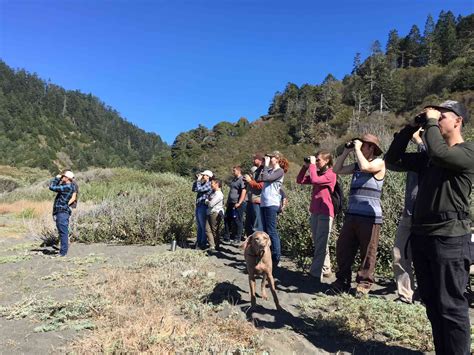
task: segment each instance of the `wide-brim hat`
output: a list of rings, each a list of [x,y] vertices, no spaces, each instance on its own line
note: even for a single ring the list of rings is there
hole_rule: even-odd
[[[469,120],[470,119],[468,111],[464,104],[461,103],[457,101],[451,100],[447,100],[437,105],[431,105],[424,107],[426,108],[445,109],[453,112],[457,115],[462,117],[463,119],[463,124],[466,124]]]
[[[359,139],[363,142],[369,143],[373,144],[375,148],[374,151],[374,155],[378,156],[382,154],[383,152],[381,148],[380,140],[374,135],[368,133],[366,134],[365,134]]]
[[[213,173],[209,170],[203,170],[205,171],[201,172],[201,175],[205,175],[211,178],[213,177]]]

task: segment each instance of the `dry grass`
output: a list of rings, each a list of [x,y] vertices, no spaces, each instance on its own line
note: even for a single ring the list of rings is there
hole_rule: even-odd
[[[206,303],[207,296],[211,293],[216,283],[210,273],[211,267],[205,256],[194,251],[179,251],[174,253],[160,254],[145,259],[134,268],[122,269],[110,269],[102,274],[101,280],[94,281],[89,291],[106,302],[107,306],[94,322],[98,327],[88,336],[75,342],[70,350],[81,353],[101,352],[128,353],[145,352],[165,354],[170,353],[196,353],[205,352],[220,353],[240,351],[259,351],[260,343],[256,329],[242,317],[241,312],[220,317],[218,312],[225,306]]]
[[[20,200],[15,202],[7,203],[0,203],[0,214],[14,214],[18,215],[22,213],[22,212],[26,210],[33,210],[36,216],[40,216],[44,214],[52,214],[52,201],[32,201]]]

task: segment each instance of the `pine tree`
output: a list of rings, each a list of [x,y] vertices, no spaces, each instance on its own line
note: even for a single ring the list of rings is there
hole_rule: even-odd
[[[386,46],[386,53],[387,61],[391,69],[394,69],[398,67],[398,59],[400,55],[400,39],[398,33],[398,31],[394,29],[389,32],[388,40]]]
[[[456,25],[456,21],[454,16],[451,11],[446,12],[442,11],[441,12],[434,31],[436,43],[440,49],[440,63],[444,65],[448,64],[451,60],[455,58],[457,54],[457,46]]]
[[[438,64],[440,55],[439,48],[436,43],[435,38],[435,24],[432,16],[429,14],[425,23],[425,27],[423,37],[423,55],[422,64],[427,65]]]

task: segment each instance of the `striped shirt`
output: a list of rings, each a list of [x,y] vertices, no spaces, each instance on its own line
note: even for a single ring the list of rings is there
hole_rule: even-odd
[[[368,218],[372,219],[374,224],[382,224],[382,219],[381,196],[384,179],[379,180],[375,178],[373,174],[369,173],[361,172],[357,164],[353,174],[350,191],[348,207],[346,215],[350,215]]]
[[[68,204],[72,196],[75,191],[74,185],[70,183],[65,184],[61,184],[61,179],[57,177],[50,181],[49,189],[54,192],[57,192],[56,199],[55,197],[53,208],[53,215],[56,215],[58,213],[66,213],[71,214],[71,210]]]

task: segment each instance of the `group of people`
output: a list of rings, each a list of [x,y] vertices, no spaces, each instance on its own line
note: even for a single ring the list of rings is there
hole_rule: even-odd
[[[355,294],[359,296],[367,295],[375,281],[374,275],[379,238],[383,219],[381,201],[382,189],[387,169],[407,172],[405,201],[393,248],[393,265],[399,301],[412,304],[414,289],[413,263],[419,295],[431,322],[436,354],[470,354],[470,336],[469,305],[465,292],[468,281],[470,265],[474,260],[473,242],[471,233],[470,198],[474,174],[474,142],[465,142],[462,136],[462,127],[470,119],[464,104],[449,100],[437,105],[427,106],[412,122],[396,134],[384,158],[380,142],[376,135],[366,134],[345,144],[344,152],[334,162],[329,151],[320,151],[306,160],[296,179],[296,183],[313,185],[309,210],[314,252],[310,273],[318,284],[332,272],[328,249],[328,241],[335,214],[333,200],[338,175],[352,175],[344,222],[336,243],[336,280],[330,285],[333,292],[347,292],[351,289],[352,268],[358,250],[361,262],[357,270]],[[252,197],[246,200],[252,208],[247,208],[251,229],[245,233],[261,229],[270,235],[273,260],[277,265],[280,257],[280,242],[276,226],[276,217],[281,201],[279,192],[286,170],[281,165],[281,153],[275,152],[265,156],[264,162],[256,154],[253,161],[256,167],[255,176],[235,174],[227,203],[226,220],[237,210],[238,221],[242,221],[246,192]],[[406,152],[410,140],[417,146],[412,152]],[[194,186],[196,191],[207,183],[197,181]],[[355,163],[345,163],[353,151]],[[212,194],[202,200],[211,206]],[[234,194],[234,181],[241,194]],[[200,242],[206,241],[202,235]]]
[[[417,288],[431,324],[436,354],[470,354],[471,336],[468,299],[466,295],[470,266],[474,261],[474,236],[471,231],[470,199],[474,177],[474,142],[465,142],[462,136],[462,128],[469,119],[469,114],[464,105],[456,101],[449,100],[437,105],[427,106],[412,122],[396,134],[384,158],[378,158],[383,153],[377,136],[367,134],[346,144],[344,151],[332,167],[332,156],[327,152],[320,152],[302,167],[297,179],[297,183],[313,185],[310,209],[314,251],[310,274],[319,280],[331,269],[327,244],[334,214],[330,194],[336,183],[336,174],[352,174],[345,219],[336,244],[336,259],[338,268],[332,290],[338,292],[347,292],[351,286],[351,270],[358,249],[361,261],[356,277],[356,295],[366,295],[373,284],[378,242],[383,218],[380,200],[386,169],[407,172],[406,189],[403,212],[395,238],[393,250],[393,267],[399,300],[406,303],[413,303],[414,279],[412,265],[415,271]],[[344,164],[352,150],[355,154],[355,163]],[[410,140],[417,146],[410,152],[406,152]]]
[[[235,243],[240,243],[245,228],[245,235],[249,235],[256,231],[265,231],[270,237],[272,245],[272,259],[275,265],[278,265],[281,255],[280,240],[277,229],[277,216],[285,206],[286,200],[282,187],[285,174],[288,169],[288,161],[277,150],[267,154],[256,153],[253,157],[253,166],[250,173],[243,175],[241,166],[233,166],[232,171],[232,179],[229,185],[229,193],[226,203],[221,190],[222,181],[214,176],[210,170],[205,170],[197,175],[192,187],[193,191],[197,193],[196,200],[196,206],[197,236],[196,247],[212,251],[219,247],[221,241],[220,230],[220,223],[224,220],[224,234],[222,239],[226,239]]]
[[[412,269],[413,262],[419,294],[431,322],[436,354],[469,354],[471,337],[468,300],[465,293],[471,263],[474,259],[473,238],[471,234],[470,198],[474,176],[474,142],[464,142],[461,129],[470,118],[464,104],[449,100],[437,105],[427,106],[412,122],[396,134],[384,158],[379,139],[370,133],[346,143],[343,153],[334,162],[329,151],[320,151],[306,160],[297,177],[296,183],[312,185],[311,201],[309,210],[314,252],[310,273],[318,281],[332,273],[328,249],[328,240],[335,215],[333,200],[338,175],[352,175],[345,218],[336,245],[336,278],[331,289],[336,292],[347,292],[351,287],[352,267],[358,250],[361,259],[356,278],[356,294],[361,296],[368,293],[375,281],[374,274],[380,231],[383,220],[381,197],[386,170],[407,171],[406,194],[403,212],[394,243],[393,265],[400,300],[410,304],[413,300],[414,279]],[[281,189],[289,162],[277,151],[264,155],[258,153],[253,156],[253,167],[250,173],[243,176],[241,166],[233,166],[229,194],[226,203],[221,190],[222,182],[208,169],[197,175],[193,188],[196,194],[197,247],[216,249],[220,244],[219,225],[223,219],[225,224],[224,237],[240,242],[243,233],[245,213],[245,236],[257,231],[264,231],[270,236],[273,265],[278,266],[281,254],[280,240],[277,228],[277,215],[285,204]],[[68,227],[72,204],[77,203],[77,189],[72,171],[65,171],[51,181],[49,189],[57,193],[53,211],[61,242],[59,255],[66,256],[68,249]],[[411,139],[416,145],[415,151],[406,152]],[[356,162],[347,164],[346,160],[353,151]]]

